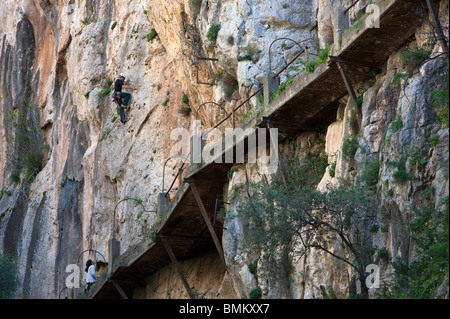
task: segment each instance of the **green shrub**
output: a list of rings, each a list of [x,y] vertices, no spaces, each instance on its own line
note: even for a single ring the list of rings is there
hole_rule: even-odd
[[[106,78],[101,91],[98,93],[97,97],[97,101],[98,103],[111,93],[114,88],[113,89],[112,84],[115,82],[109,78]]]
[[[431,49],[419,48],[418,49],[411,51],[403,51],[401,54],[401,58],[403,63],[410,69],[414,68],[418,66],[427,59],[429,58],[432,51]]]
[[[397,73],[394,77],[394,78],[391,84],[394,88],[400,88],[400,86],[401,80],[405,79],[409,77],[409,74],[407,73]]]
[[[101,142],[102,141],[106,139],[112,130],[113,129],[109,128],[104,131],[103,132],[101,137],[99,141]]]
[[[82,24],[86,26],[91,24],[92,23],[97,21],[93,20],[88,20],[87,18],[83,20],[82,19]]]
[[[343,141],[342,152],[343,158],[348,161],[354,160],[353,159],[354,157],[358,148],[358,142],[357,138],[349,138],[351,137],[347,138]]]
[[[377,249],[377,257],[382,260],[387,261],[389,260],[389,252],[387,248],[381,248]]]
[[[329,168],[329,173],[330,177],[335,177],[336,163],[337,162],[333,162],[331,165],[330,170]]]
[[[257,287],[252,289],[249,293],[249,299],[260,299],[262,296],[262,291],[260,287],[259,286]]]
[[[220,32],[221,26],[220,24],[212,24],[208,30],[206,36],[209,41],[210,48],[211,46],[212,48],[215,44],[217,39],[218,34],[219,30]]]
[[[442,88],[436,89],[432,91],[431,98],[433,105],[437,110],[437,116],[438,122],[444,125],[449,129],[449,72],[443,75],[444,82]]]
[[[43,134],[40,127],[39,113],[39,107],[33,101],[33,95],[29,94],[19,106],[17,110],[11,110],[5,120],[8,143],[12,146],[7,148],[6,155],[9,163],[13,165],[14,172],[11,176],[14,182],[19,182],[21,170],[25,168],[25,179],[31,181],[29,178],[36,175],[43,169],[44,141]]]
[[[365,186],[366,187],[371,190],[375,190],[379,179],[379,173],[380,165],[378,160],[368,160],[361,163],[361,169],[358,175],[358,182]]]
[[[326,299],[337,299],[337,297],[335,292],[333,288],[333,287],[330,286],[326,291],[325,288],[325,287],[321,285],[320,287],[321,289],[322,294],[325,300]]]
[[[248,268],[251,274],[252,273],[256,278],[257,274],[257,271],[259,258],[258,258],[253,261],[253,262],[248,265]]]
[[[259,60],[261,52],[256,46],[255,46],[250,45],[246,47],[243,52],[243,55],[237,57],[237,61],[239,62],[244,61],[251,61],[255,62]]]
[[[105,88],[107,89],[103,89],[98,93],[97,97],[99,103],[102,100],[112,92],[113,88]]]
[[[190,106],[189,103],[189,99],[187,95],[185,94],[183,94],[182,99],[182,103],[187,104],[185,105]]]
[[[402,258],[397,259],[393,264],[394,270],[393,275],[382,283],[382,291],[381,298],[430,299],[436,298],[435,294],[437,290],[445,281],[448,287],[449,259],[449,199],[448,196],[444,199],[444,208],[441,210],[436,210],[432,207],[424,206],[412,211],[412,219],[408,226],[412,233],[412,239],[417,251],[415,259],[409,262]]]
[[[393,122],[392,122],[391,126],[394,133],[403,128],[403,123],[402,119],[401,114],[398,114]]]
[[[9,299],[14,298],[19,283],[18,278],[18,269],[11,257],[4,253],[0,252],[0,299]]]
[[[20,174],[17,172],[12,172],[10,176],[11,180],[15,183],[16,183],[16,184],[20,182],[21,178],[20,179]]]
[[[150,32],[145,36],[143,37],[147,39],[147,42],[149,42],[156,38],[158,35],[155,29],[156,28],[152,28]]]
[[[318,65],[316,60],[311,60],[313,61],[308,61],[305,65],[305,70],[309,73],[313,73]]]
[[[355,110],[351,110],[350,112],[349,119],[349,126],[353,134],[357,134],[359,130],[359,125],[357,113],[356,114]]]
[[[380,228],[378,224],[374,224],[369,228],[369,232],[373,233],[377,233],[379,229]]]
[[[0,200],[2,199],[4,195],[11,196],[12,194],[12,192],[6,189],[2,189],[0,192]]]
[[[320,52],[319,53],[317,57],[317,65],[319,65],[323,64],[327,62],[331,47],[331,45],[326,45],[326,47]]]
[[[400,169],[396,171],[395,171],[392,176],[398,182],[403,182],[409,179],[409,174],[404,169]]]

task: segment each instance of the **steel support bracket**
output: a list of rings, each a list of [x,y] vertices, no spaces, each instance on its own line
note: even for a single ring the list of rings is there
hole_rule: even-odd
[[[220,257],[222,261],[226,268],[226,264],[223,250],[219,240],[215,231],[208,217],[206,210],[198,192],[194,182],[190,179],[185,177],[184,182],[185,182],[189,184],[193,194],[196,200],[199,207],[201,213],[213,240]]]
[[[345,85],[351,97],[356,101],[357,99],[357,97],[350,80],[343,64],[339,59],[337,56],[331,56],[329,57],[331,61],[336,63],[339,70],[343,79]]]
[[[178,272],[185,288],[187,291],[191,299],[193,298],[192,293],[192,291],[185,277],[177,260],[169,244],[166,239],[167,238],[161,237],[161,241],[163,245],[171,260]]]
[[[128,297],[122,288],[119,284],[119,283],[114,280],[111,280],[112,283],[123,299],[128,299]]]

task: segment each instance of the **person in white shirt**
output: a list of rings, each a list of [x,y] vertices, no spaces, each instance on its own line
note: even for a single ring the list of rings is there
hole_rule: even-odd
[[[86,266],[85,271],[87,273],[86,276],[86,285],[85,289],[86,291],[94,284],[97,279],[97,277],[95,271],[95,266],[94,262],[90,259],[86,262]]]

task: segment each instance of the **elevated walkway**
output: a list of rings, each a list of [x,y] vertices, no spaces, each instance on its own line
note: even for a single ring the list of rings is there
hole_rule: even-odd
[[[293,79],[292,83],[270,103],[266,95],[264,112],[247,120],[239,126],[248,133],[269,125],[278,128],[279,142],[302,131],[331,123],[335,121],[339,100],[348,94],[355,98],[354,85],[372,76],[374,70],[381,68],[391,54],[413,39],[415,30],[421,23],[421,12],[428,10],[425,1],[415,0],[386,0],[378,3],[380,28],[370,27],[365,19],[372,14],[368,13],[355,25],[346,30],[339,41],[340,46],[327,63],[320,65],[313,74],[304,72]],[[221,224],[213,225],[217,208],[217,196],[223,193],[227,180],[227,174],[234,163],[225,163],[225,148],[222,144],[216,158],[222,158],[221,163],[213,162],[198,164],[191,164],[186,171],[185,180],[163,214],[162,220],[155,230],[155,238],[146,240],[112,261],[112,268],[107,277],[99,279],[89,292],[86,298],[131,298],[133,289],[144,284],[145,277],[151,275],[170,262],[174,263],[188,291],[189,286],[177,264],[179,260],[191,258],[201,251],[216,248],[225,265],[221,243],[223,229]],[[263,88],[269,92],[275,92],[278,87],[270,85],[273,74],[268,74]],[[248,135],[242,134],[233,144],[232,149],[240,142],[246,142]]]

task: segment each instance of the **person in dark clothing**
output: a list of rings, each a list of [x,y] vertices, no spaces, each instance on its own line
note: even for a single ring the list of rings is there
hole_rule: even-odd
[[[122,73],[120,73],[119,78],[115,81],[114,88],[114,99],[117,101],[121,101],[120,104],[120,115],[121,121],[124,125],[126,121],[125,114],[125,108],[129,108],[128,104],[131,98],[131,94],[126,92],[122,92],[122,89],[126,89],[135,90],[135,87],[125,86],[124,83],[126,76]]]

